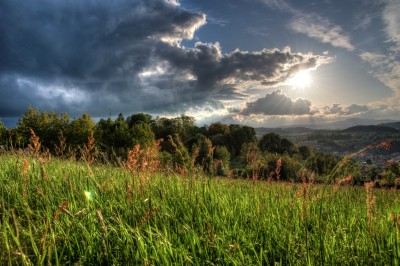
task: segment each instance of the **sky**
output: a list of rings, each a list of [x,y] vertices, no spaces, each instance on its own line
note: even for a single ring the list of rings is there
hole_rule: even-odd
[[[326,122],[354,118],[383,119],[400,120],[400,0],[394,0],[198,0],[87,0],[44,0],[40,1],[2,0],[0,4],[0,119],[7,124],[19,117],[31,106],[47,112],[68,113],[72,118],[87,113],[96,118],[143,112],[156,116],[176,116],[182,114],[193,116],[199,125],[220,121],[255,126],[274,127]]]

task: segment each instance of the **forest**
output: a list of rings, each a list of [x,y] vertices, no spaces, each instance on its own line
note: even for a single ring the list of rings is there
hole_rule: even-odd
[[[382,169],[359,165],[351,160],[352,154],[340,158],[334,155],[315,151],[310,147],[297,145],[275,133],[269,132],[258,138],[253,127],[234,124],[227,125],[219,122],[199,127],[195,125],[195,118],[183,115],[174,118],[160,117],[153,118],[150,114],[138,113],[125,117],[121,114],[116,118],[101,119],[96,122],[88,113],[73,119],[66,113],[42,112],[30,106],[19,120],[16,128],[6,128],[0,121],[0,147],[2,151],[13,150],[21,151],[31,148],[35,139],[40,145],[39,150],[64,159],[86,160],[89,153],[91,163],[118,165],[122,166],[133,156],[142,161],[155,161],[158,170],[186,173],[200,172],[216,177],[245,178],[255,180],[270,180],[300,182],[307,180],[317,182],[351,180],[351,184],[361,185],[366,182],[375,181],[377,187],[400,187],[400,163],[389,163]],[[378,143],[366,147],[366,149],[383,148],[390,149],[390,143]]]

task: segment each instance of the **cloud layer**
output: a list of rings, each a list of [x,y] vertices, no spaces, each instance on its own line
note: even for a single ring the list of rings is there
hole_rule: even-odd
[[[339,25],[335,25],[331,23],[328,19],[322,17],[316,14],[306,14],[297,12],[297,13],[289,24],[289,27],[293,30],[297,32],[305,34],[309,37],[317,40],[323,43],[328,43],[332,45],[332,46],[344,48],[352,52],[355,48],[351,43],[349,35],[344,34],[342,29]]]
[[[245,108],[239,112],[240,114],[245,116],[254,115],[304,115],[308,114],[309,115],[314,113],[311,109],[311,103],[309,100],[300,98],[294,101],[286,96],[280,91],[275,91],[270,94],[266,94],[264,98],[257,99],[256,101],[247,103]]]
[[[393,0],[384,0],[385,6],[381,14],[384,25],[384,31],[387,38],[385,42],[388,44],[388,48],[377,51],[365,51],[360,54],[361,59],[362,59],[370,64],[372,68],[371,74],[374,76],[393,91],[395,96],[387,101],[400,108],[400,29],[400,2]]]
[[[330,61],[329,57],[310,54],[293,53],[289,48],[265,50],[250,52],[237,50],[224,55],[218,43],[212,44],[199,42],[192,48],[183,47],[181,43],[184,39],[192,40],[198,29],[206,24],[206,14],[189,11],[180,6],[179,2],[173,0],[105,1],[79,1],[43,0],[39,4],[30,1],[16,0],[0,1],[0,117],[21,115],[29,104],[45,110],[65,111],[72,114],[87,112],[96,116],[106,115],[110,112],[182,112],[193,106],[212,106],[216,108],[222,107],[221,100],[243,98],[242,89],[250,84],[269,86],[282,82],[294,72],[304,68],[313,68]]]
[[[295,8],[285,0],[257,0],[262,2],[271,8],[281,10],[291,14],[293,16],[291,20],[288,24],[288,27],[292,30],[296,32],[304,34],[311,38],[319,41],[323,43],[328,43],[335,47],[339,47],[344,48],[352,52],[355,48],[351,42],[350,38],[343,30],[340,26],[333,23],[327,18],[326,18],[314,13],[301,11]]]

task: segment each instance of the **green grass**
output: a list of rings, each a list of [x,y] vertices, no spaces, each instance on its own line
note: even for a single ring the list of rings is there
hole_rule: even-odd
[[[213,179],[197,176],[180,176],[172,174],[153,174],[147,177],[142,173],[144,181],[140,182],[141,177],[120,169],[106,166],[90,167],[84,164],[54,159],[44,166],[47,176],[44,181],[39,162],[28,158],[29,166],[24,172],[24,158],[13,155],[1,155],[0,163],[0,265],[26,264],[38,265],[45,264],[64,265],[68,264],[165,265],[272,265],[279,264],[290,265],[320,264],[335,265],[400,265],[400,225],[391,219],[391,214],[400,215],[399,192],[394,190],[374,190],[375,204],[370,205],[370,216],[367,215],[366,190],[361,187],[341,187],[284,183],[253,182],[242,180]]]

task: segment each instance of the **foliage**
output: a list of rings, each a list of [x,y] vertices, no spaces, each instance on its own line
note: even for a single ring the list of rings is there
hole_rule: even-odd
[[[179,135],[182,142],[185,143],[198,132],[198,128],[196,127],[194,122],[194,118],[184,115],[179,116],[181,117],[172,118],[172,119],[164,117],[156,118],[153,128],[155,134],[157,139],[161,138],[166,139],[170,135],[175,135],[175,134]]]
[[[7,139],[7,129],[4,125],[2,121],[0,121],[0,145],[6,145]]]
[[[128,117],[127,116],[126,122],[129,128],[131,128],[135,125],[139,123],[143,123],[148,125],[152,125],[154,121],[153,120],[151,115],[142,113],[137,113],[139,114],[133,114]]]
[[[83,114],[82,116],[73,120],[68,126],[65,131],[65,135],[69,145],[74,148],[81,147],[86,143],[88,138],[90,135],[95,129],[96,124],[92,118],[89,114]]]
[[[214,148],[211,141],[205,136],[199,133],[189,141],[190,145],[191,155],[194,165],[200,166],[202,170],[206,173],[211,174],[213,171],[213,158]]]
[[[188,151],[183,143],[180,138],[178,134],[173,134],[175,135],[169,135],[164,141],[161,146],[162,151],[167,152],[171,154],[172,170],[176,170],[180,172],[182,171],[185,172],[192,167],[192,161]]]
[[[282,138],[277,134],[272,132],[267,134],[263,135],[259,142],[259,147],[262,152],[274,153],[281,154],[287,153],[291,156],[295,155],[294,154],[299,152],[297,146],[292,143],[287,139],[286,138]]]
[[[102,119],[97,123],[95,130],[95,135],[100,147],[102,151],[109,153],[115,152],[117,156],[127,157],[126,156],[125,150],[132,148],[134,144],[132,136],[127,124],[126,124],[121,113],[118,117],[114,122],[110,117],[106,120]]]
[[[30,135],[31,135],[30,130],[32,129],[42,140],[42,145],[54,152],[55,146],[58,141],[57,137],[60,131],[65,131],[69,124],[70,117],[65,113],[58,115],[53,112],[48,113],[46,112],[42,112],[30,106],[23,116],[19,119],[17,129],[18,134],[21,138],[19,142],[24,147],[29,143]]]
[[[307,159],[307,165],[306,163],[307,169],[308,169],[314,172],[318,175],[327,175],[332,172],[332,171],[339,162],[339,158],[336,156],[330,154],[320,153],[316,153]]]
[[[155,135],[152,130],[150,126],[150,125],[143,123],[136,123],[138,124],[133,125],[132,129],[133,143],[135,145],[139,144],[145,147],[149,147],[154,145],[155,143]]]
[[[400,188],[400,162],[395,162],[391,161],[386,164],[386,165],[381,174],[381,177],[379,181],[378,179],[378,183],[380,187],[393,187]]]
[[[256,134],[254,128],[246,126],[243,126],[231,124],[230,126],[229,124],[229,134],[227,137],[227,146],[231,153],[232,157],[235,157],[240,155],[242,151],[241,150],[243,144],[248,143],[252,143],[256,141]]]
[[[59,114],[42,112],[30,106],[20,119],[16,128],[6,129],[0,122],[0,149],[20,152],[28,149],[31,142],[31,131],[40,139],[41,151],[64,158],[84,159],[85,162],[108,163],[120,166],[124,164],[130,150],[137,146],[142,150],[155,145],[157,139],[164,140],[158,152],[160,167],[181,173],[200,171],[209,175],[244,177],[250,177],[254,180],[260,179],[293,181],[300,182],[306,177],[315,176],[315,182],[334,181],[339,182],[343,179],[350,178],[352,184],[361,185],[370,181],[377,181],[376,185],[384,187],[400,186],[399,171],[395,164],[382,168],[371,169],[360,165],[353,160],[356,155],[372,149],[387,149],[392,147],[392,141],[383,141],[378,144],[371,144],[352,154],[345,156],[341,159],[333,155],[316,152],[308,146],[297,146],[287,139],[273,133],[264,134],[258,142],[255,131],[252,127],[231,124],[215,123],[198,129],[193,118],[185,115],[173,118],[159,117],[152,119],[151,115],[141,113],[130,115],[126,120],[121,113],[117,118],[100,119],[96,125],[90,115],[84,114],[79,118],[71,120],[67,114]],[[88,154],[89,142],[91,146]],[[89,136],[92,141],[88,141]]]
[[[214,152],[214,159],[217,163],[216,165],[216,169],[215,174],[221,176],[226,176],[229,174],[230,160],[230,154],[228,150],[225,146],[216,146],[216,148]]]

